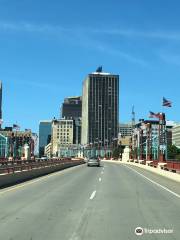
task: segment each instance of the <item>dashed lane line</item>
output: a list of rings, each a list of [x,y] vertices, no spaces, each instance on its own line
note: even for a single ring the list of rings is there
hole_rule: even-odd
[[[90,200],[93,200],[96,194],[96,190],[95,192],[94,190],[90,197]]]

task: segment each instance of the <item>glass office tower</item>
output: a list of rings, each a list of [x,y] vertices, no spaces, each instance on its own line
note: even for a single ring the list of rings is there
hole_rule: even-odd
[[[43,156],[44,154],[44,149],[47,144],[50,143],[51,139],[51,131],[52,121],[50,120],[42,120],[44,121],[40,121],[39,126],[39,157]]]

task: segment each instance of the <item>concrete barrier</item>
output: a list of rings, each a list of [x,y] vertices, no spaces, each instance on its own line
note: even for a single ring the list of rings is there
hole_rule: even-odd
[[[48,166],[41,168],[33,169],[28,171],[26,170],[12,173],[8,174],[1,174],[0,177],[0,188],[8,187],[9,186],[29,180],[45,175],[58,171],[71,167],[83,164],[83,161],[74,162],[76,161],[72,162],[66,163],[62,163],[58,165],[52,166]]]

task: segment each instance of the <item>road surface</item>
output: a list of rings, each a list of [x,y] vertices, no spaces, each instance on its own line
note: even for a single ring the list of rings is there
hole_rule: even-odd
[[[82,165],[49,175],[8,188],[0,190],[0,240],[116,240],[120,239],[124,240],[137,239],[180,239],[180,189],[179,184],[163,177],[137,168],[114,163],[102,163],[102,167],[86,167],[86,165]],[[160,229],[159,231],[169,230],[171,233],[145,233],[141,236],[136,236],[135,231],[136,227],[142,227],[144,231],[151,231],[154,229]]]

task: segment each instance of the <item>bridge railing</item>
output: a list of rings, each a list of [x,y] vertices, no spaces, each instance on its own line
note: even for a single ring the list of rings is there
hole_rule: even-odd
[[[180,173],[180,160],[169,159],[165,161],[162,167],[165,170],[175,172]],[[161,163],[157,160],[152,160],[148,165],[152,167],[157,168],[159,163]],[[134,162],[140,163],[145,165],[147,161],[145,160],[134,160]]]
[[[4,160],[0,160],[0,174],[5,174],[12,173],[20,171],[29,171],[33,169],[43,168],[53,166],[67,164],[74,164],[75,162],[78,164],[80,164],[84,162],[84,161],[79,159],[77,160],[73,160],[70,158],[55,158],[57,159],[52,158],[54,159],[43,160],[39,159],[33,160],[10,160],[12,161]]]

